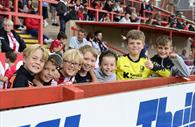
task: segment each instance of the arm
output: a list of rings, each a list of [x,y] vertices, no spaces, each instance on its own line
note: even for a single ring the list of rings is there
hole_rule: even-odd
[[[149,68],[157,74],[162,77],[167,77],[171,76],[171,70],[164,67],[158,64],[155,64],[155,61],[152,61],[153,67],[152,65],[148,66],[150,65],[146,65],[146,67],[149,66],[148,68]],[[150,64],[151,64],[151,63],[150,62]]]
[[[6,76],[0,76],[0,81],[4,82],[8,81],[8,77]]]
[[[190,71],[188,67],[185,63],[183,59],[177,54],[175,53],[171,53],[170,56],[171,61],[173,62],[174,66],[171,70],[173,75],[178,75],[184,77],[186,77],[190,75]]]
[[[97,80],[95,73],[94,73],[92,69],[90,72],[89,70],[89,73],[92,79],[92,82],[96,82]]]

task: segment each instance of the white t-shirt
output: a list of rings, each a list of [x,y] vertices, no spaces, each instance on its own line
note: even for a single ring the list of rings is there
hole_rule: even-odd
[[[84,47],[82,46],[88,45],[92,46],[91,43],[84,38],[83,37],[83,41],[81,42],[79,42],[76,36],[72,37],[71,37],[69,42],[69,46],[70,48],[79,49],[80,47]]]

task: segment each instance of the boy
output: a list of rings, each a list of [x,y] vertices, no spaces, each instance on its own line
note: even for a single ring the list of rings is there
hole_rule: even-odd
[[[143,48],[144,48],[145,36],[143,32],[138,30],[130,30],[127,34],[127,45],[129,53],[129,54],[119,57],[117,63],[116,76],[117,74],[117,80],[121,80],[136,79],[141,79],[149,77],[152,73],[153,63],[144,56],[142,56],[140,55]],[[166,75],[161,75],[164,76]]]
[[[16,71],[16,66],[14,65],[14,61],[15,62],[17,58],[17,54],[15,52],[11,51],[10,52],[6,52],[5,57],[6,55],[6,63],[8,63],[9,67],[5,72],[5,75],[4,76],[0,76],[0,81],[4,82],[3,86],[4,90],[5,88],[9,88],[8,83],[8,81]]]
[[[42,86],[57,85],[57,81],[56,83],[55,79],[58,79],[60,75],[58,71],[58,70],[61,66],[62,62],[62,57],[60,55],[53,53],[55,54],[51,54],[48,59],[43,69],[40,73],[36,75],[34,81],[33,79],[33,83],[37,86]]]
[[[29,87],[33,85],[32,81],[34,78],[35,74],[37,74],[43,70],[44,65],[48,58],[48,53],[46,49],[41,46],[37,44],[36,45],[30,46],[25,49],[23,53],[24,56],[23,61],[24,65],[23,65],[16,71],[16,75],[15,79],[13,83],[13,88],[24,87]]]
[[[60,77],[58,81],[58,84],[63,84],[63,83],[67,84],[71,84],[75,82],[75,76],[77,72],[81,69],[81,65],[83,64],[83,56],[81,52],[77,49],[69,49],[71,50],[67,50],[63,55],[63,60],[62,67],[59,71],[60,75]]]
[[[67,46],[67,37],[65,33],[61,31],[61,32],[58,33],[57,37],[58,38],[53,41],[52,42],[50,46],[50,52],[54,52],[57,53],[62,56],[62,55],[68,47]]]
[[[111,51],[107,50],[109,51],[106,51],[102,53],[101,54],[99,58],[99,69],[98,67],[95,71],[96,76],[98,81],[102,82],[107,81],[114,81],[116,80],[116,76],[114,72],[115,68],[116,70],[117,55]]]
[[[157,54],[151,58],[152,61],[154,65],[154,67],[155,68],[151,69],[159,73],[156,75],[160,76],[164,75],[168,76],[172,75],[173,76],[177,75],[181,76],[186,77],[190,75],[190,72],[186,64],[185,64],[183,59],[177,54],[173,52],[172,51],[172,42],[169,38],[169,37],[164,35],[157,38],[156,43]]]
[[[79,49],[83,55],[84,59],[81,69],[76,75],[75,78],[76,83],[92,82],[94,82],[96,79],[95,75],[93,71],[93,70],[95,66],[98,55],[98,53],[96,49],[88,45],[86,45],[84,46]]]
[[[194,38],[192,43],[191,46],[192,54],[193,62],[192,66],[193,65],[192,69],[191,74],[195,74],[195,38]]]

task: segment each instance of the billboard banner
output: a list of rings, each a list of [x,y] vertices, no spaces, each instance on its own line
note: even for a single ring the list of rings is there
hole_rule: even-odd
[[[192,82],[184,84],[175,84],[168,86],[161,87],[127,92],[120,93],[103,96],[94,97],[71,101],[57,103],[23,108],[4,111],[0,111],[0,127],[195,127],[195,82]]]

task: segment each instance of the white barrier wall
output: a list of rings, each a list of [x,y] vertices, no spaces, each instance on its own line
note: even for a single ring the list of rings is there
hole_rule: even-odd
[[[72,101],[38,106],[31,107],[12,110],[2,111],[0,113],[0,127],[188,127],[195,127],[195,82],[184,84],[180,84],[163,87],[135,91],[122,93],[96,97]]]

